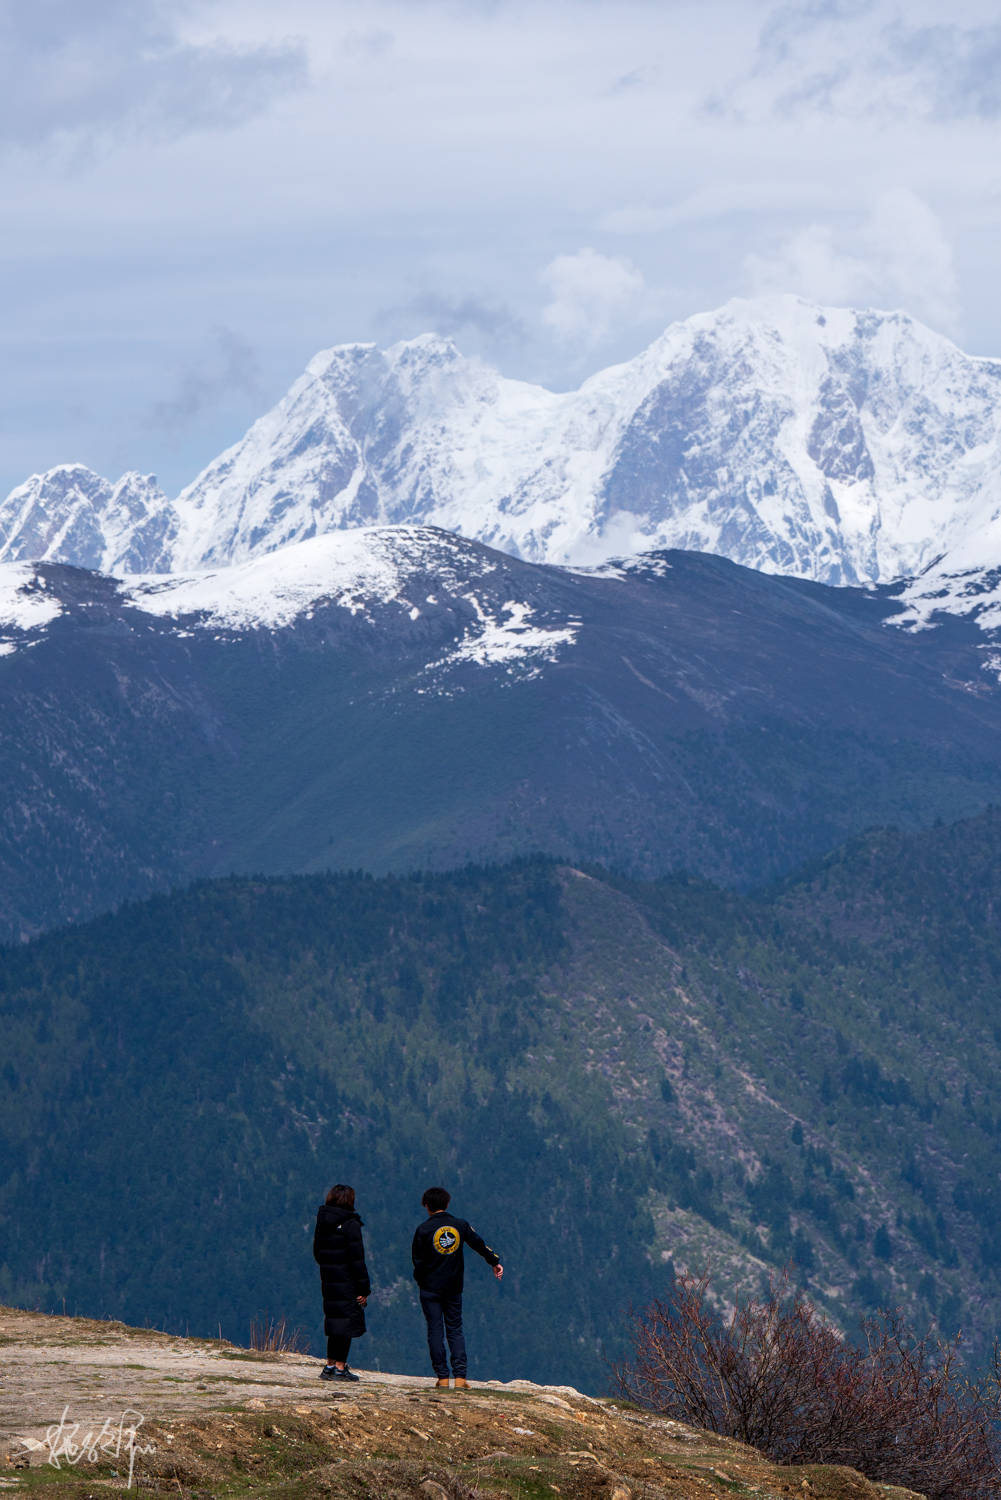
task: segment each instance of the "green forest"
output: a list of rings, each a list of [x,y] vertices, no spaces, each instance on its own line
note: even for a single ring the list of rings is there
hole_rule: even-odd
[[[875,1306],[901,1307],[914,1323],[967,1332],[974,1361],[988,1348],[1001,1310],[1001,1014],[1001,811],[918,834],[886,831],[863,837],[778,889],[748,897],[685,878],[646,883],[539,860],[406,878],[356,874],[213,880],[0,953],[0,1300],[246,1341],[253,1317],[284,1316],[320,1351],[319,1279],[309,1253],[315,1209],[335,1179],[356,1186],[375,1289],[357,1365],[420,1372],[427,1363],[408,1259],[422,1189],[438,1180],[506,1261],[503,1286],[470,1256],[465,1312],[473,1375],[608,1385],[608,1361],[621,1354],[626,1312],[665,1288],[674,1266],[711,1270],[721,1293],[755,1288],[790,1261],[812,1296],[845,1326]]]

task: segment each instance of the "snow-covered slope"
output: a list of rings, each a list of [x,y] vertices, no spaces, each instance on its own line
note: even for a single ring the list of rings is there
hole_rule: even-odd
[[[147,574],[120,579],[44,565],[0,563],[0,658],[39,643],[54,620],[68,611],[80,619],[112,593],[115,617],[134,609],[159,621],[177,637],[208,633],[225,642],[258,631],[280,632],[320,616],[358,622],[356,638],[375,643],[403,632],[425,642],[429,655],[423,670],[443,692],[443,674],[464,664],[500,668],[520,680],[534,675],[576,641],[581,623],[572,610],[555,613],[545,591],[552,583],[533,569],[446,531],[427,527],[387,527],[335,532],[286,546],[249,562],[179,574]]]
[[[62,604],[46,588],[44,580],[38,576],[37,570],[31,564],[0,564],[0,656],[10,655],[21,646],[38,639],[45,627],[62,612]]]
[[[583,562],[664,545],[717,552],[744,564],[836,582],[885,579],[915,572],[1001,500],[999,449],[1001,363],[972,359],[906,316],[824,310],[790,297],[740,303],[675,325],[634,361],[602,372],[565,396],[509,380],[459,354],[451,343],[427,336],[382,353],[368,346],[349,346],[318,356],[288,396],[179,497],[175,565],[246,557],[297,536],[374,521],[429,521],[535,561]]]
[[[510,380],[460,355],[450,342],[428,336],[381,352],[369,346],[347,346],[317,356],[286,398],[181,494],[173,558],[182,565],[250,556],[296,536],[374,521],[429,521],[534,561],[585,562],[666,545],[715,552],[747,565],[835,582],[876,581],[914,573],[1000,501],[1001,363],[972,358],[905,315],[822,309],[794,297],[739,302],[673,326],[635,361],[605,370],[565,396]]]
[[[374,605],[392,603],[419,614],[421,606],[407,598],[408,586],[422,569],[450,564],[447,548],[435,545],[439,534],[414,528],[388,528],[336,533],[288,546],[246,563],[176,575],[151,575],[129,581],[125,595],[144,612],[193,623],[203,628],[272,629],[286,627],[321,601],[336,604],[354,614],[368,615]]]
[[[996,640],[1001,632],[1001,515],[996,515],[968,535],[956,546],[937,559],[917,577],[907,581],[900,595],[905,607],[903,613],[893,621],[911,630],[928,628],[938,623],[936,616],[958,616],[973,620],[985,634]]]
[[[170,618],[195,628],[238,631],[285,628],[301,617],[311,618],[317,606],[336,606],[372,625],[374,612],[384,606],[416,623],[424,616],[440,615],[444,602],[459,603],[467,619],[460,636],[428,670],[469,662],[482,666],[517,663],[532,669],[542,660],[551,660],[576,638],[577,621],[541,622],[532,603],[494,576],[499,570],[489,553],[448,533],[431,528],[395,527],[338,532],[287,546],[262,557],[228,567],[165,578],[155,575],[129,582],[124,596],[144,612]]]
[[[158,886],[237,869],[416,868],[509,858],[530,849],[652,874],[679,869],[754,885],[772,880],[869,825],[949,816],[1001,799],[1001,695],[992,642],[961,622],[933,631],[886,629],[898,585],[854,590],[765,575],[708,555],[677,550],[591,571],[534,565],[438,529],[411,526],[332,532],[226,568],[121,580],[57,563],[0,563],[0,720],[3,724],[3,775],[0,779],[0,938],[81,916]]]
[[[129,472],[114,484],[81,465],[67,464],[33,476],[10,493],[0,505],[0,560],[55,561],[105,572],[132,572],[165,567],[169,558],[164,548],[174,518],[170,501],[157,484],[154,476]]]
[[[50,557],[120,571],[181,571],[243,562],[328,531],[378,524],[434,524],[532,561],[583,564],[663,546],[714,552],[751,567],[839,583],[909,577],[986,524],[1001,507],[1001,362],[971,357],[904,314],[825,309],[792,297],[740,301],[674,325],[635,360],[598,373],[573,392],[558,394],[510,379],[460,354],[451,342],[429,335],[381,351],[370,345],[347,345],[318,354],[284,399],[168,506],[151,481],[135,481],[128,495],[80,469],[58,470],[30,481],[0,506],[0,557]]]

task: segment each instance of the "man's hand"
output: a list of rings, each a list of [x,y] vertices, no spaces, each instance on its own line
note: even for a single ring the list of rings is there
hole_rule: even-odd
[[[359,1295],[357,1299],[358,1304],[363,1307],[367,1305],[367,1297]]]
[[[492,1268],[495,1278],[499,1281],[503,1279],[504,1269],[502,1264],[499,1263]]]

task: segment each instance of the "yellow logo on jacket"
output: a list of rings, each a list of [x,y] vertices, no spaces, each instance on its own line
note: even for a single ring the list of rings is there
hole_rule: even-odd
[[[444,1255],[451,1255],[460,1247],[461,1238],[457,1229],[450,1225],[443,1225],[434,1232],[433,1243],[437,1253]]]

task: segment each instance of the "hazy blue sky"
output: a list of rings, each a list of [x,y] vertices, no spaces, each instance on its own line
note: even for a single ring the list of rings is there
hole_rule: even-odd
[[[0,0],[0,168],[4,219],[0,492],[37,470],[75,459],[114,477],[128,467],[154,472],[174,492],[281,393],[317,349],[346,340],[392,341],[434,327],[512,374],[566,387],[605,363],[635,353],[669,321],[757,290],[791,290],[833,302],[905,307],[976,352],[1001,354],[1001,28],[996,5],[742,0],[364,0]]]

